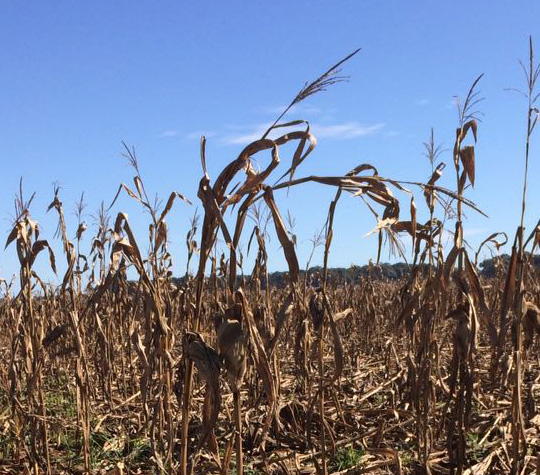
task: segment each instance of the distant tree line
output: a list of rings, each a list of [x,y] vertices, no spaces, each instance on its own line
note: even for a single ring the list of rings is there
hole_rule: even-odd
[[[328,268],[328,277],[329,281],[339,283],[354,283],[369,276],[374,279],[393,280],[398,280],[408,275],[411,269],[411,265],[401,262],[392,264],[386,263],[375,265],[352,266],[347,268]],[[492,278],[497,276],[497,266],[500,272],[506,272],[510,259],[509,254],[502,254],[502,255],[487,259],[478,264],[480,275],[485,278]],[[288,272],[274,272],[269,274],[269,282],[271,286],[281,287],[287,284]],[[309,280],[312,285],[317,285],[317,279],[322,273],[323,269],[319,265],[309,269]],[[540,256],[532,256],[532,262],[534,267],[540,270]],[[302,279],[305,275],[305,271],[301,271]],[[424,264],[426,272],[429,266]]]
[[[498,266],[500,271],[506,272],[510,261],[510,255],[506,254],[502,254],[493,258],[487,259],[480,263],[479,266],[482,272],[480,272],[483,277],[490,278],[497,276],[497,270]],[[532,258],[532,264],[535,269],[540,269],[540,256],[535,254]],[[526,260],[530,259],[530,253],[525,253]]]
[[[353,265],[349,267],[336,267],[328,269],[328,281],[336,284],[343,283],[355,283],[368,276],[376,280],[398,280],[408,275],[411,269],[411,265],[401,262],[392,264],[386,263],[375,265],[374,264],[359,266]],[[492,258],[486,259],[479,264],[479,274],[485,278],[492,278],[497,276],[497,272],[506,272],[510,259],[509,254],[503,254]],[[277,271],[268,274],[268,282],[271,287],[281,288],[287,285],[288,281],[288,272],[282,271]],[[314,266],[309,269],[308,274],[308,282],[310,286],[319,286],[323,270],[322,266]],[[540,256],[533,256],[532,261],[535,268],[540,269]],[[239,283],[243,278],[249,282],[250,275],[238,276]],[[185,278],[173,278],[174,282],[180,284],[184,282]],[[305,279],[305,272],[303,269],[300,273],[301,280]],[[426,272],[429,266],[424,264]],[[266,286],[263,278],[262,287]]]

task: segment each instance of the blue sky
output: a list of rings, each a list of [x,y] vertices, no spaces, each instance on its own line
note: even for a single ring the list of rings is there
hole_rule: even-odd
[[[525,85],[517,60],[527,58],[528,36],[532,35],[540,49],[540,3],[532,1],[431,2],[426,1],[244,2],[102,1],[90,2],[2,2],[0,9],[0,165],[2,170],[0,234],[6,238],[11,226],[12,201],[22,175],[26,193],[37,192],[31,214],[41,224],[43,237],[53,240],[57,215],[45,212],[53,197],[52,182],[59,182],[71,236],[75,236],[74,203],[84,190],[89,234],[95,230],[92,217],[102,200],[110,204],[120,182],[130,182],[133,174],[122,155],[122,140],[135,147],[147,188],[165,199],[173,189],[191,198],[195,206],[177,204],[169,217],[171,248],[180,274],[185,262],[184,240],[190,218],[197,206],[196,190],[200,177],[199,136],[206,133],[209,170],[212,178],[267,126],[303,85],[358,46],[363,50],[342,69],[351,80],[309,99],[287,117],[309,119],[320,143],[297,174],[343,174],[360,163],[372,163],[382,175],[397,179],[427,181],[431,169],[423,154],[423,144],[434,126],[436,141],[451,149],[458,119],[452,97],[464,94],[476,76],[486,73],[481,82],[483,121],[479,128],[476,189],[466,192],[491,218],[487,219],[469,211],[465,235],[474,246],[490,233],[501,229],[513,234],[518,223],[527,107],[522,97],[503,89]],[[365,263],[376,254],[376,237],[364,237],[376,224],[359,199],[345,196],[339,205],[331,263],[334,267]],[[323,225],[334,190],[311,184],[278,196],[280,207],[295,217],[301,263],[307,259],[309,237]],[[144,249],[149,218],[127,197],[120,198],[111,213],[126,211]],[[529,227],[540,218],[540,192],[537,186],[529,187],[527,223]],[[17,270],[15,250],[0,251],[0,276],[8,277]],[[539,144],[534,136],[530,170],[532,184],[540,172]],[[440,157],[449,164],[440,184],[455,189],[450,152]],[[273,237],[270,268],[285,269],[285,263]],[[422,196],[416,195],[422,217],[426,212]],[[45,262],[38,262],[38,269],[47,274]]]

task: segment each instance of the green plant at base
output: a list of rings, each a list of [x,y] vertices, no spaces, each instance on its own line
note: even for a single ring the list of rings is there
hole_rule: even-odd
[[[350,469],[355,467],[359,465],[361,457],[366,453],[363,447],[352,447],[347,447],[339,448],[336,452],[330,463],[331,471],[338,471]]]
[[[480,441],[479,434],[475,433],[468,433],[467,436],[468,454],[471,461],[476,462],[480,461],[485,453],[485,449],[482,448],[479,443]]]

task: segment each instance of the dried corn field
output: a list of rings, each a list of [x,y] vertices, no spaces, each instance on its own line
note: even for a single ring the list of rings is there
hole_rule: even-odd
[[[55,190],[48,212],[58,215],[58,231],[67,267],[57,287],[47,286],[34,269],[35,260],[47,258],[56,273],[56,256],[34,217],[31,198],[25,199],[22,187],[16,201],[16,219],[5,244],[20,260],[19,282],[2,282],[0,313],[0,473],[40,473],[325,474],[434,474],[540,473],[540,417],[535,409],[540,399],[540,362],[536,334],[540,332],[540,272],[532,263],[540,242],[540,226],[524,231],[526,173],[523,191],[523,206],[508,265],[498,259],[495,278],[479,277],[478,260],[481,252],[465,247],[463,212],[483,213],[466,195],[475,179],[475,143],[482,136],[478,116],[480,76],[461,102],[451,163],[447,167],[456,178],[453,190],[437,185],[445,167],[433,138],[424,145],[433,170],[426,181],[404,182],[385,176],[369,163],[331,176],[301,176],[302,164],[317,146],[307,121],[282,121],[290,107],[340,81],[339,69],[356,51],[303,88],[263,136],[243,149],[214,179],[207,171],[205,138],[200,143],[202,173],[196,198],[172,192],[161,209],[150,200],[133,149],[125,148],[134,173],[133,184],[121,184],[113,202],[122,194],[136,201],[149,217],[149,237],[134,236],[127,214],[101,209],[98,233],[90,239],[81,220],[77,229],[67,229],[59,188]],[[413,258],[407,275],[395,281],[378,277],[375,263],[366,278],[339,280],[330,276],[334,213],[339,213],[340,197],[352,193],[375,218],[380,250],[385,242],[400,254],[405,240],[411,244]],[[325,251],[322,272],[305,272],[275,195],[309,182],[336,190],[328,208],[325,230],[312,243]],[[195,274],[173,279],[167,216],[173,206],[189,206],[191,200],[203,207],[202,223],[194,219],[186,240],[188,261],[197,265]],[[527,73],[528,121],[525,164],[538,115],[535,85],[539,73],[531,45]],[[267,251],[268,233],[276,235],[288,267],[286,286],[270,286],[268,267],[273,257]],[[509,238],[502,232],[487,237],[480,248],[497,251]],[[243,269],[242,241],[256,256],[252,270]],[[430,216],[424,224],[416,219],[419,207]],[[452,232],[452,245],[444,247],[443,233]],[[267,166],[255,167],[255,159],[267,162]],[[84,250],[83,237],[92,244]]]

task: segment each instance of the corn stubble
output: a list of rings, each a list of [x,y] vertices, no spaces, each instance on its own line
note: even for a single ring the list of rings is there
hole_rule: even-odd
[[[540,222],[525,239],[524,220],[530,143],[538,116],[536,84],[538,73],[531,40],[529,66],[522,65],[527,77],[528,122],[521,225],[516,233],[508,266],[496,257],[497,275],[487,281],[477,274],[481,249],[496,252],[509,240],[504,232],[488,236],[473,256],[464,239],[464,211],[483,213],[465,194],[481,177],[476,176],[475,144],[479,134],[479,76],[458,108],[459,118],[452,155],[456,180],[455,191],[438,185],[446,166],[432,132],[424,147],[432,169],[426,182],[406,182],[385,178],[371,164],[362,164],[342,175],[297,177],[299,168],[317,145],[307,121],[282,122],[286,112],[303,100],[345,79],[338,70],[358,49],[314,81],[305,85],[262,137],[245,147],[212,182],[206,166],[206,138],[200,143],[202,174],[197,195],[203,207],[202,227],[196,213],[186,238],[187,264],[184,279],[173,279],[167,218],[176,201],[192,204],[179,192],[171,192],[164,206],[149,199],[134,149],[124,148],[134,171],[133,185],[121,184],[110,207],[102,205],[96,217],[97,229],[88,254],[84,254],[84,197],[77,203],[77,229],[68,231],[58,186],[48,211],[56,211],[66,270],[57,288],[45,283],[34,270],[35,260],[46,251],[52,270],[56,273],[56,257],[30,212],[33,197],[25,201],[21,182],[15,205],[15,221],[5,245],[15,249],[20,263],[19,286],[1,279],[0,441],[1,473],[143,473],[294,474],[421,473],[434,474],[529,473],[539,470],[540,419],[537,413],[539,363],[535,336],[540,333],[540,276],[532,261],[540,243]],[[383,244],[404,258],[403,234],[410,237],[413,259],[407,276],[399,280],[378,279],[379,265],[371,264],[366,278],[330,278],[329,267],[335,215],[343,192],[360,199],[375,218],[379,261]],[[274,195],[308,182],[336,188],[323,229],[314,236],[306,270],[301,272],[289,213],[285,220]],[[110,218],[110,210],[123,193],[138,203],[151,219],[145,256],[124,212]],[[269,286],[267,241],[274,232],[288,268],[285,286]],[[251,273],[243,273],[242,242],[257,253]],[[318,246],[324,249],[322,271],[312,272],[309,264]],[[453,246],[446,252],[442,235],[452,224]],[[269,165],[258,169],[254,162],[266,151]],[[294,151],[280,172],[284,146]],[[198,267],[193,277],[188,270],[198,256]],[[420,192],[425,209],[416,202],[414,191]],[[418,220],[422,212],[430,217],[424,224]],[[404,201],[409,216],[401,216]]]

